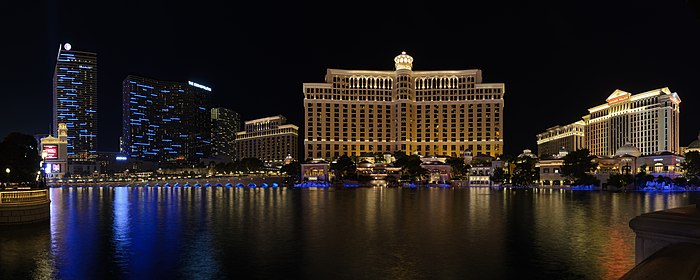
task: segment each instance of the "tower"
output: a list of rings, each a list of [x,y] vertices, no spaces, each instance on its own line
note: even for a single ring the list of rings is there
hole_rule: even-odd
[[[90,154],[97,151],[97,55],[93,53],[74,50],[68,42],[60,46],[54,71],[53,88],[53,131],[58,131],[60,122],[66,125],[67,155],[72,160],[87,160]]]

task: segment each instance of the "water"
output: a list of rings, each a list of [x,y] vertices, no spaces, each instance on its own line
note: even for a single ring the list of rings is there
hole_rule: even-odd
[[[0,279],[177,279],[284,278],[345,279],[502,279],[534,276],[540,279],[615,279],[634,266],[634,234],[628,227],[629,220],[641,213],[686,205],[695,201],[696,193],[619,193],[547,190],[431,189],[398,189],[376,188],[311,190],[285,189],[189,188],[70,188],[51,189],[51,221],[41,224],[0,229]]]

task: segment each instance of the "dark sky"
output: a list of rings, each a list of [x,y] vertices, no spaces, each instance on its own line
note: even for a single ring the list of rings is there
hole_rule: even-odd
[[[211,2],[203,0],[178,2],[161,0],[145,4],[140,1],[5,1],[0,12],[1,49],[4,63],[1,69],[0,138],[14,131],[31,134],[46,133],[51,122],[52,74],[59,43],[70,42],[74,49],[98,52],[99,150],[117,151],[121,122],[121,82],[129,73],[165,80],[196,81],[214,88],[213,104],[231,108],[247,119],[283,114],[293,123],[302,126],[303,105],[302,82],[323,82],[326,68],[377,70],[393,70],[393,57],[404,50],[414,57],[414,70],[483,69],[484,81],[506,83],[504,137],[506,153],[516,154],[525,148],[536,149],[535,135],[552,126],[574,122],[587,113],[587,108],[602,104],[607,96],[617,88],[634,93],[667,86],[681,96],[681,146],[685,146],[698,135],[700,111],[694,110],[700,103],[700,17],[686,0],[647,1],[565,1],[528,3],[496,1],[445,3],[438,1],[424,1],[419,5],[404,1],[391,1],[391,5],[382,6],[373,1],[329,1],[324,4],[303,3],[295,1],[233,1]]]

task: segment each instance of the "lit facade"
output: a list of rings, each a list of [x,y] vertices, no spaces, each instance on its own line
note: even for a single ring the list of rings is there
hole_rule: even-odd
[[[286,124],[286,117],[279,115],[276,116],[246,121],[244,125],[244,131],[238,132],[235,140],[238,159],[249,158],[256,158],[268,163],[273,162],[282,162],[289,156],[296,159],[298,156],[298,127],[292,124]]]
[[[503,149],[503,99],[505,88],[503,83],[482,83],[482,70],[412,71],[413,58],[403,53],[394,59],[395,71],[376,71],[328,69],[324,83],[303,83],[305,117],[304,158],[336,158],[342,155],[359,156],[363,153],[382,153],[400,150],[410,154],[416,152],[423,155],[460,156],[464,150],[491,155],[500,155]]]
[[[89,160],[97,149],[97,57],[96,53],[73,50],[70,44],[66,43],[60,46],[54,71],[53,84],[53,130],[57,132],[59,123],[64,123],[67,128],[67,155],[72,160]]]
[[[201,159],[208,156],[211,144],[209,99],[211,89],[207,87],[191,82],[186,83],[163,81],[129,75],[123,82],[123,120],[121,144],[121,151],[130,158],[151,161],[180,163],[178,162],[197,162]]]
[[[42,159],[42,167],[44,176],[50,180],[63,178],[68,169],[68,159],[67,146],[68,142],[67,125],[59,122],[57,132],[57,137],[50,135],[40,139],[40,151]]]
[[[227,108],[220,107],[211,109],[211,131],[212,153],[213,157],[221,156],[234,159],[237,155],[235,145],[236,133],[240,131],[241,123],[239,114]]]
[[[661,88],[633,95],[628,92],[617,90],[606,99],[606,103],[589,109],[589,114],[583,117],[586,124],[585,130],[587,147],[593,155],[604,156],[613,156],[617,150],[628,142],[635,147],[644,155],[666,152],[677,154],[681,152],[679,146],[679,107],[681,100],[678,95],[667,88]]]
[[[577,122],[563,126],[556,126],[548,129],[544,132],[537,135],[538,157],[556,155],[563,148],[567,151],[573,151],[581,149],[585,147],[585,124],[582,120]]]

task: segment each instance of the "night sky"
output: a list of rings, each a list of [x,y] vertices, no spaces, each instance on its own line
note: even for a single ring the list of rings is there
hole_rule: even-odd
[[[70,42],[74,49],[98,52],[99,151],[117,151],[121,127],[121,82],[129,74],[174,81],[195,81],[213,88],[213,105],[227,107],[239,112],[244,120],[280,114],[303,129],[303,105],[302,82],[322,82],[327,68],[374,70],[393,70],[393,57],[403,51],[414,57],[414,70],[483,69],[484,82],[506,83],[504,137],[506,154],[518,154],[524,148],[536,149],[535,135],[552,126],[574,122],[587,113],[587,108],[599,105],[616,89],[637,93],[667,86],[681,96],[681,147],[698,136],[700,111],[695,110],[700,104],[700,14],[685,0],[649,1],[561,1],[550,3],[511,3],[495,1],[449,3],[426,1],[419,5],[403,1],[390,1],[393,5],[379,6],[373,1],[329,1],[325,4],[257,1],[162,1],[144,4],[139,1],[7,1],[0,10],[1,50],[4,63],[1,68],[0,138],[14,131],[30,134],[47,133],[51,123],[52,76],[59,43]]]

